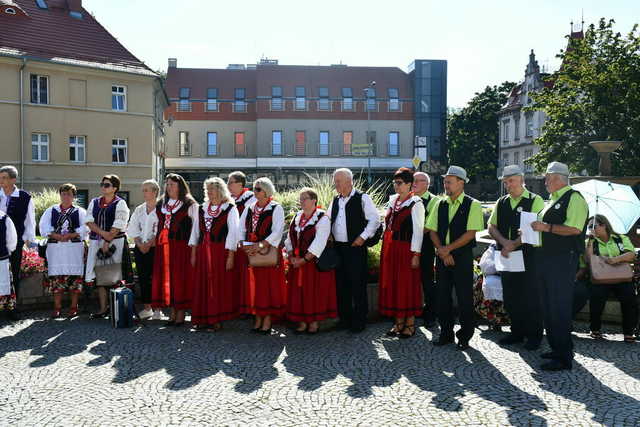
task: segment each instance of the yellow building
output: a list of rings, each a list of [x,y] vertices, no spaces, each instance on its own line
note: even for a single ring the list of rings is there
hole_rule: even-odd
[[[122,180],[121,194],[132,206],[142,201],[139,186],[146,178],[157,178],[159,171],[158,154],[163,136],[162,112],[167,107],[167,100],[160,77],[129,52],[88,13],[82,7],[80,0],[0,0],[0,113],[0,164],[14,164],[20,172],[19,185],[30,192],[72,181],[78,188],[80,204],[99,194],[99,179],[106,174],[117,174]]]

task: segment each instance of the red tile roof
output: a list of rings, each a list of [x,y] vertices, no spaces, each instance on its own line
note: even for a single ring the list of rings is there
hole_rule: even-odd
[[[86,10],[82,9],[82,20],[69,16],[69,10],[60,6],[60,2],[49,1],[49,9],[41,9],[37,7],[35,0],[13,0],[29,17],[18,18],[14,15],[0,14],[0,54],[15,56],[30,56],[52,61],[77,65],[91,66],[99,68],[150,75],[156,74],[131,53],[96,20]]]

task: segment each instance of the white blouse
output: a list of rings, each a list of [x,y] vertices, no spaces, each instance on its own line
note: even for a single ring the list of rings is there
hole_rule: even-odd
[[[285,224],[284,211],[281,205],[276,202],[272,201],[264,208],[264,212],[267,212],[273,209],[271,229],[271,233],[265,240],[272,246],[277,247],[280,245],[282,238]],[[240,219],[239,237],[238,238],[239,241],[246,240],[246,236],[247,232],[246,227],[246,219],[249,209],[253,209],[257,202],[247,205],[244,210]]]
[[[127,223],[129,219],[130,211],[125,200],[122,199],[117,202],[114,221],[111,228],[115,228],[125,233],[127,227]],[[91,222],[95,223],[95,219],[93,216],[93,212],[94,204],[99,202],[100,198],[94,198],[90,203],[87,209],[85,219],[85,224]],[[111,231],[109,230],[103,230],[106,231]]]
[[[324,211],[317,210],[307,224],[305,224],[305,229],[314,225],[316,229],[316,233],[314,238],[308,249],[313,255],[319,258],[326,247],[327,241],[331,232],[331,226],[329,217],[326,213],[318,220],[319,214]],[[302,215],[302,210],[296,214],[294,221],[294,232],[298,233],[302,230],[299,227],[300,220]],[[289,253],[293,248],[290,235],[288,235],[284,245]]]
[[[155,206],[150,213],[147,213],[147,203],[142,203],[136,207],[129,221],[127,228],[127,233],[128,237],[135,239],[136,238],[140,238],[144,241],[147,241],[142,238],[145,224],[152,212],[155,212]]]
[[[86,211],[80,207],[74,206],[74,208],[78,210],[79,218],[79,227],[74,230],[69,230],[70,220],[65,221],[61,229],[62,234],[69,233],[78,233],[80,240],[86,240],[88,233],[88,229],[86,226]],[[53,209],[60,213],[60,205],[56,204],[48,208],[42,215],[39,222],[39,227],[40,233],[43,237],[47,237],[55,231],[55,227],[51,225],[51,218]]]
[[[12,253],[16,248],[18,239],[17,232],[15,226],[10,217],[9,217],[2,211],[0,211],[0,219],[6,216],[6,224],[5,241],[6,247],[9,253]]]
[[[158,227],[162,227],[163,224],[158,225],[159,219],[155,209],[148,216],[144,226],[143,232],[141,237],[143,241],[149,241],[155,238],[157,233]],[[196,203],[192,203],[188,209],[188,215],[192,220],[192,224],[189,241],[189,246],[196,246],[196,244],[191,244],[198,241],[199,219],[198,211],[199,205]],[[169,204],[176,207],[172,212],[174,213],[181,209],[183,204],[182,202],[175,199],[170,199]],[[169,213],[164,202],[161,208],[161,212],[165,215]]]
[[[409,205],[412,201],[415,202],[411,209],[412,227],[411,250],[413,252],[421,252],[424,233],[425,212],[423,204],[419,196],[414,196],[404,201],[400,206],[401,209]],[[390,197],[387,209],[386,210],[385,217],[389,214],[399,196],[396,194]]]
[[[225,249],[232,251],[236,251],[238,243],[239,225],[239,216],[237,208],[234,205],[229,212],[227,216],[227,221],[228,233],[225,242]],[[189,241],[189,246],[197,246],[200,237],[199,226],[192,235]],[[205,219],[213,218],[207,213],[211,202],[205,202],[202,206]],[[226,210],[229,206],[229,203],[223,203],[220,208],[221,212]]]

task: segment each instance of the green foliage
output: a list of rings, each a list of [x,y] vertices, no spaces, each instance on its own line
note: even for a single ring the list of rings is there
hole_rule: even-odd
[[[57,190],[52,188],[45,188],[41,191],[32,193],[32,199],[35,207],[36,223],[37,225],[39,222],[41,217],[45,210],[52,206],[52,205],[60,203],[60,198]]]
[[[542,148],[531,160],[538,171],[542,171],[550,161],[561,161],[568,164],[573,173],[586,169],[591,175],[598,171],[597,154],[587,143],[597,140],[621,140],[623,144],[612,157],[613,173],[619,175],[636,175],[640,169],[640,37],[637,23],[625,37],[612,29],[615,21],[602,18],[597,26],[592,24],[587,30],[583,39],[569,38],[568,48],[557,56],[562,59],[562,67],[548,78],[555,84],[532,96],[535,102],[527,110],[543,110],[547,116],[542,135],[534,141]]]
[[[466,169],[471,180],[475,181],[485,179],[496,179],[499,137],[499,127],[497,114],[508,98],[508,94],[516,84],[512,82],[505,82],[498,86],[487,86],[481,93],[476,93],[467,106],[449,115],[448,124],[448,155],[450,164],[460,165]]]

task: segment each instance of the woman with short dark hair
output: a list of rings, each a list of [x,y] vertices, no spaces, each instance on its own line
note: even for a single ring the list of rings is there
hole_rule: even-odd
[[[422,314],[422,294],[420,264],[420,254],[424,230],[424,206],[419,196],[415,196],[411,190],[413,182],[413,172],[407,168],[399,168],[393,176],[393,184],[396,194],[390,197],[385,218],[385,231],[382,245],[379,290],[379,310],[382,315],[395,318],[394,326],[386,335],[408,338],[415,334],[415,316]]]
[[[70,310],[67,317],[76,317],[78,310],[78,296],[82,291],[84,279],[83,278],[85,266],[84,259],[84,242],[87,236],[87,229],[85,224],[86,210],[73,204],[77,193],[76,186],[68,183],[60,186],[58,190],[60,198],[60,203],[49,207],[41,216],[39,224],[40,235],[48,239],[46,253],[48,269],[43,285],[54,295],[54,309],[52,317],[57,319],[61,314],[61,301],[63,293],[69,292],[71,296]]]

